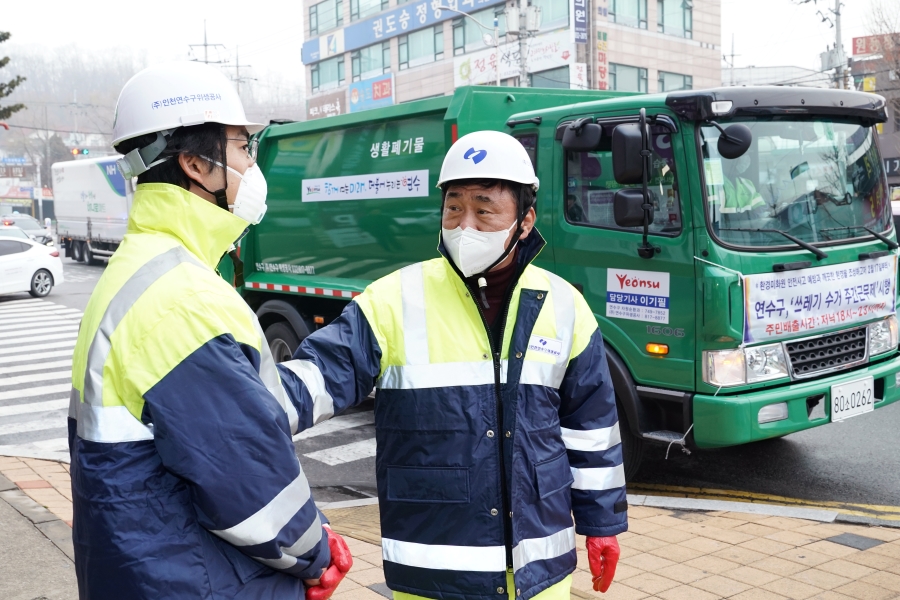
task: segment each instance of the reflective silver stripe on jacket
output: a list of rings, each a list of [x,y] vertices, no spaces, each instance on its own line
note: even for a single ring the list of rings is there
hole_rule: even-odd
[[[407,365],[428,365],[430,361],[428,343],[425,298],[423,268],[422,263],[416,263],[400,270],[404,340]]]
[[[292,371],[305,385],[313,403],[313,425],[332,417],[334,413],[334,401],[326,388],[324,378],[319,368],[313,361],[295,359],[281,363],[282,366]]]
[[[84,395],[81,399],[74,388],[70,404],[70,416],[77,420],[77,434],[84,440],[111,443],[154,439],[152,427],[146,426],[129,412],[125,406],[103,406],[103,370],[111,350],[111,337],[127,313],[150,286],[181,263],[187,262],[206,268],[183,247],[177,246],[149,260],[139,268],[119,290],[108,304],[88,350],[84,382]]]
[[[299,415],[295,406],[290,400],[289,396],[282,383],[273,357],[264,333],[255,314],[248,306],[248,310],[260,339],[260,368],[259,375],[264,384],[277,400],[288,417],[291,435],[297,434],[299,426]]]
[[[535,561],[552,559],[572,551],[576,549],[575,532],[574,527],[570,527],[542,538],[522,539],[513,549],[513,569],[516,571]]]

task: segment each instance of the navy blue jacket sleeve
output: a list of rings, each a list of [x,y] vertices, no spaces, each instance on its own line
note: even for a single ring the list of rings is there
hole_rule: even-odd
[[[593,537],[612,536],[627,530],[627,508],[621,439],[614,393],[609,373],[608,365],[601,332],[596,328],[585,349],[570,362],[560,389],[561,402],[559,414],[562,434],[574,480],[572,487],[572,502],[577,534]]]
[[[259,377],[260,356],[256,349],[236,342],[229,333],[210,340],[179,364],[145,394],[144,420],[153,424],[155,444],[166,468],[187,483],[201,525],[252,558],[274,569],[303,579],[318,577],[330,561],[330,551],[308,483],[295,454],[287,414]]]
[[[299,415],[299,430],[304,430],[345,410],[362,402],[372,391],[380,372],[381,350],[370,325],[363,312],[355,302],[350,302],[335,321],[307,337],[301,344],[291,360],[278,365],[282,383]]]

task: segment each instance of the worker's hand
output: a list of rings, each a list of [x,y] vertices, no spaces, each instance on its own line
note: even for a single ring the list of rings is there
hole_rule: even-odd
[[[349,549],[342,537],[332,531],[330,527],[325,524],[324,528],[328,536],[329,547],[331,554],[331,563],[316,583],[307,588],[306,595],[306,600],[326,600],[330,598],[346,574],[352,566],[352,557]]]
[[[593,590],[603,593],[608,590],[614,578],[616,567],[621,552],[615,536],[608,537],[587,537],[586,546],[590,568],[593,578]]]

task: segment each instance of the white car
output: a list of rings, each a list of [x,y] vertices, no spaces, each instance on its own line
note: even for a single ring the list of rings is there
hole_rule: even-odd
[[[28,292],[34,297],[43,297],[48,295],[54,285],[59,285],[64,282],[62,262],[56,249],[28,239],[22,239],[5,236],[0,231],[0,294]]]

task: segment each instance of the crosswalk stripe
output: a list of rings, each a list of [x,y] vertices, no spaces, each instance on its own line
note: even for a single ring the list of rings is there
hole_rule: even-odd
[[[325,449],[309,453],[303,455],[309,458],[322,462],[330,466],[347,463],[366,458],[374,457],[376,453],[376,439],[370,439]]]
[[[78,330],[79,326],[79,321],[54,321],[48,322],[44,321],[40,321],[30,324],[20,324],[5,326],[0,326],[0,339],[8,335],[19,335],[26,332],[30,335],[72,330]],[[33,328],[38,327],[38,329]]]
[[[66,350],[59,350],[50,352],[46,352],[38,354],[31,354],[15,356],[0,357],[0,364],[8,364],[24,362],[28,362],[36,360],[42,360],[52,358],[59,358],[66,357],[71,359],[74,350],[70,348]],[[19,367],[10,367],[14,369]]]
[[[0,387],[7,387],[11,386],[52,380],[67,379],[71,379],[71,370],[60,371],[48,373],[42,373],[4,378],[0,379]]]
[[[34,309],[14,311],[0,312],[0,318],[7,320],[14,320],[15,318],[26,317],[32,317],[52,315],[71,315],[76,314],[81,315],[82,311],[76,309],[64,308],[60,308],[58,309]]]
[[[72,387],[69,382],[64,384],[57,384],[0,392],[0,400],[15,399],[70,392]]]
[[[72,366],[72,361],[71,358],[64,360],[56,361],[10,367],[4,367],[0,368],[0,375],[5,375],[13,373],[21,373],[31,371],[47,370]],[[44,356],[42,355],[30,355],[33,356]]]
[[[41,417],[23,422],[0,425],[0,436],[11,435],[16,434],[58,429],[67,427],[67,409],[60,411],[43,413]]]
[[[54,457],[68,462],[68,438],[65,437],[13,445],[0,445],[0,456],[27,456],[29,452],[39,451],[46,452],[59,452],[59,456]]]
[[[73,331],[34,336],[29,335],[25,337],[13,338],[0,338],[0,346],[6,346],[18,344],[73,338],[77,338],[78,334],[77,330]]]
[[[33,413],[66,409],[69,403],[69,399],[61,399],[57,400],[53,400],[0,407],[0,417],[5,417],[23,414]]]
[[[81,316],[77,315],[72,315],[71,317],[65,316],[46,318],[42,317],[23,319],[6,319],[0,318],[0,322],[5,324],[0,330],[8,330],[47,325],[60,324],[65,325],[81,323]]]
[[[16,300],[10,301],[0,302],[0,310],[10,308],[15,306],[19,306],[33,304],[56,304],[42,299],[22,299],[20,300]]]
[[[77,340],[73,339],[59,342],[53,342],[36,345],[22,346],[15,348],[0,348],[0,355],[5,355],[12,354],[19,352],[29,352],[40,351],[49,349],[64,348],[68,348],[73,349]],[[12,357],[8,358],[0,356],[0,363],[11,362],[20,362],[20,357]]]
[[[374,423],[374,412],[369,411],[342,416],[339,416],[322,422],[294,436],[292,441],[297,441],[311,438],[363,425]]]
[[[46,310],[55,309],[70,308],[63,305],[44,301],[45,302],[21,305],[10,305],[10,303],[6,303],[0,304],[0,314],[17,311],[36,310]]]

